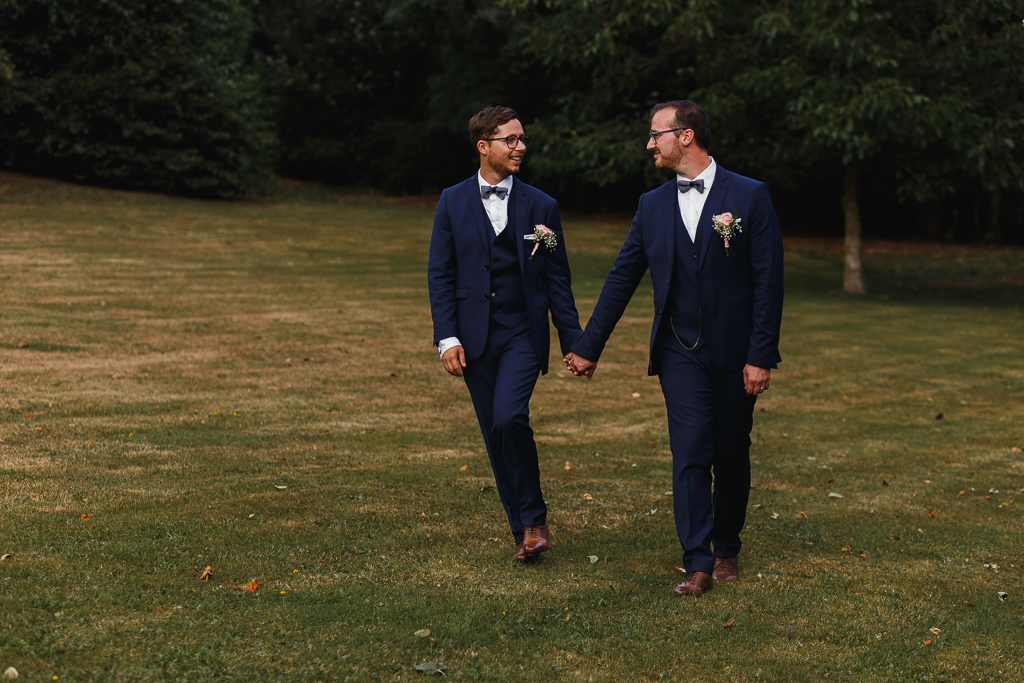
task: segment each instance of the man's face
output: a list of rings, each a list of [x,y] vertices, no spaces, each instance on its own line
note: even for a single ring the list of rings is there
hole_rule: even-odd
[[[486,154],[489,165],[495,171],[501,175],[506,176],[518,173],[526,150],[525,144],[520,140],[512,150],[504,139],[513,135],[519,137],[524,136],[524,129],[518,120],[514,119],[499,127],[495,133],[488,137],[495,138],[503,138],[487,142]]]
[[[660,168],[675,169],[678,165],[682,158],[682,151],[678,134],[686,134],[687,130],[660,134],[657,138],[657,141],[649,140],[646,148],[654,153],[655,167]],[[662,109],[653,116],[651,126],[651,132],[673,129],[677,127],[675,123],[675,109]]]

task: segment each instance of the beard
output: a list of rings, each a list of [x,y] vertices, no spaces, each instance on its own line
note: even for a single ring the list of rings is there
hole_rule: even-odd
[[[521,167],[523,156],[519,157],[519,163],[513,163],[510,156],[500,158],[497,163],[493,164],[494,170],[505,175],[514,175],[518,173]]]

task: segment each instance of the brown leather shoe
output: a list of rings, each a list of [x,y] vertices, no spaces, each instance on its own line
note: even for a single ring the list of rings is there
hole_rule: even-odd
[[[515,562],[529,562],[536,559],[537,555],[534,553],[527,553],[524,549],[524,543],[521,542],[517,544],[515,552],[511,559]]]
[[[547,524],[536,526],[526,526],[524,530],[524,542],[523,540],[524,551],[528,553],[540,553],[550,550],[549,534]]]
[[[695,597],[700,597],[705,592],[713,589],[713,581],[710,574],[703,572],[688,572],[685,581],[673,590],[678,595],[692,595]]]
[[[733,580],[738,578],[738,557],[728,558],[723,558],[715,557],[714,562],[714,566],[712,576],[715,581],[726,581]]]

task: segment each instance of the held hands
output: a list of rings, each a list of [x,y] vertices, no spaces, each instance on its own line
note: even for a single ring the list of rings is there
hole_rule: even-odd
[[[747,396],[756,396],[769,389],[770,381],[770,369],[761,368],[747,364],[743,370],[745,391]]]
[[[466,359],[463,347],[460,345],[449,348],[442,356],[442,360],[445,370],[450,374],[457,377],[462,377],[463,373],[462,368],[466,367]]]
[[[563,359],[566,364],[566,368],[576,376],[586,376],[588,381],[592,378],[597,366],[597,362],[584,359],[570,351]]]

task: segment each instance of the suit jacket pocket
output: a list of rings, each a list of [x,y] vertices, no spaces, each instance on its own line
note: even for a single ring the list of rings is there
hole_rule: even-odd
[[[468,289],[455,289],[455,299],[463,299],[468,298]]]
[[[732,303],[734,307],[740,307],[750,305],[752,302],[752,293],[748,293],[746,294],[737,295],[731,297]]]

